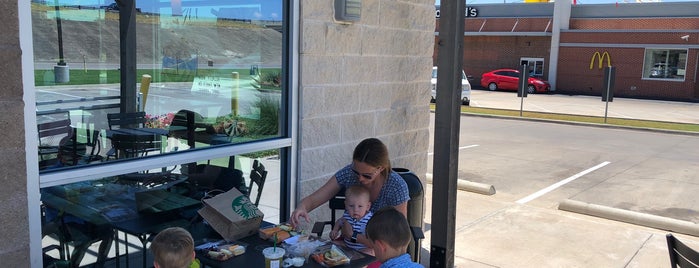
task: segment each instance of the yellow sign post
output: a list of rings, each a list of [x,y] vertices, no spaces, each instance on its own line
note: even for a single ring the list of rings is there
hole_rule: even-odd
[[[142,77],[140,91],[142,95],[141,106],[141,111],[145,111],[146,103],[147,98],[149,90],[149,86],[151,81],[151,76],[145,73]]]

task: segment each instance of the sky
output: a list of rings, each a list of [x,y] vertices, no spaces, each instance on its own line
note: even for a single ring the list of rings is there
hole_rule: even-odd
[[[637,0],[577,0],[577,4],[611,4],[619,2],[620,3],[626,3],[624,2],[635,3]],[[504,3],[523,3],[525,0],[466,0],[466,4],[483,4]],[[662,2],[682,2],[699,1],[699,0],[662,0]],[[441,0],[435,0],[435,5],[439,5]],[[659,0],[644,0],[647,1],[661,1]]]

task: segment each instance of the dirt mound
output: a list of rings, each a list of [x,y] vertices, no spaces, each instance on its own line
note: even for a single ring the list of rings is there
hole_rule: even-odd
[[[174,58],[187,59],[197,55],[200,63],[205,63],[210,59],[219,66],[245,64],[281,65],[282,35],[279,31],[250,23],[234,22],[219,20],[214,26],[210,23],[199,23],[191,21],[187,24],[164,27],[156,14],[138,14],[137,19],[137,63],[161,64],[164,56]],[[61,19],[64,58],[68,62],[88,62],[119,63],[119,28],[118,13],[105,13],[106,17],[91,21]],[[56,61],[58,57],[58,37],[56,20],[48,14],[52,11],[34,11],[32,15],[34,50],[35,61]]]

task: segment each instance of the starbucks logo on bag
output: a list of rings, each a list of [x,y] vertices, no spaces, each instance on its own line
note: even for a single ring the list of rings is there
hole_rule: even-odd
[[[241,195],[233,200],[231,205],[234,212],[235,212],[242,217],[246,219],[250,219],[258,216],[257,213],[257,208],[251,203],[247,197]]]

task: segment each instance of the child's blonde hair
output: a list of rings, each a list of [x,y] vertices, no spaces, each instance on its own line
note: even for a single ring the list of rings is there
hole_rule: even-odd
[[[357,198],[366,197],[370,202],[370,193],[368,189],[367,188],[360,185],[352,185],[347,188],[345,192],[345,197],[346,199],[351,198]]]
[[[155,263],[157,263],[159,267],[166,268],[188,268],[191,264],[194,258],[194,242],[190,233],[186,230],[180,227],[170,227],[158,233],[152,242],[150,248],[153,253]]]

